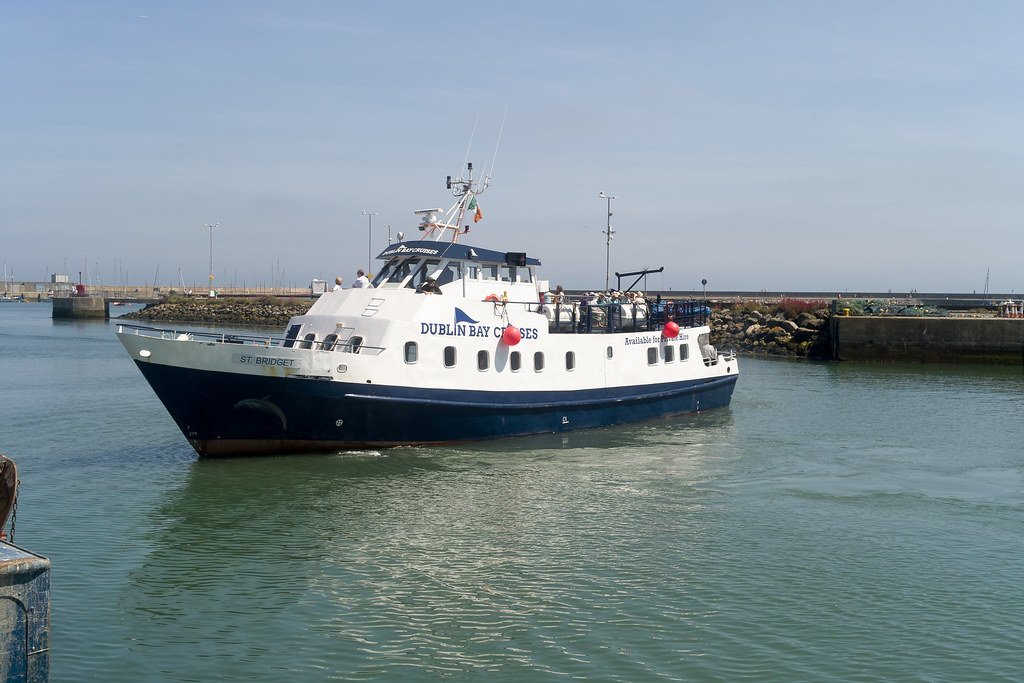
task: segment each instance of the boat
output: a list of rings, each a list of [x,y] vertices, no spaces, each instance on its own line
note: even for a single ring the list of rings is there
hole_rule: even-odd
[[[419,239],[405,241],[403,233],[376,257],[381,265],[369,287],[324,291],[305,314],[291,318],[281,336],[248,335],[117,325],[117,337],[191,445],[201,457],[320,452],[464,442],[603,427],[728,407],[739,374],[735,352],[718,352],[709,342],[708,310],[701,301],[649,301],[633,291],[570,296],[541,279],[538,259],[521,252],[493,250],[459,241],[469,232],[468,218],[481,219],[478,198],[491,179],[474,180],[471,163],[465,176],[445,181],[456,201],[450,209],[417,210]]]

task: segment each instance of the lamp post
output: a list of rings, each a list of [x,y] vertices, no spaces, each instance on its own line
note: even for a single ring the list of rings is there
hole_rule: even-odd
[[[606,233],[606,279],[605,290],[609,290],[610,274],[610,242],[615,231],[611,230],[610,219],[612,215],[611,208],[611,200],[619,198],[615,196],[606,195],[603,191],[597,196],[607,200],[607,221],[605,235]]]
[[[213,287],[214,276],[213,263],[213,229],[219,227],[219,222],[212,224],[204,224],[203,228],[209,228],[210,232],[210,246],[209,269],[209,297],[215,297],[215,291]]]
[[[368,275],[371,271],[370,265],[372,261],[371,252],[372,222],[372,217],[379,214],[376,212],[369,212],[363,209],[362,214],[368,217],[368,255],[366,272]]]

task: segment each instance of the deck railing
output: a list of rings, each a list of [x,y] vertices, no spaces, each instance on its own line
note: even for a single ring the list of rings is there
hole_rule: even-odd
[[[221,332],[207,332],[191,330],[176,330],[124,324],[118,324],[118,331],[148,337],[213,344],[230,344],[265,348],[308,349],[367,355],[378,355],[384,351],[384,347],[371,346],[358,342],[334,340],[330,341],[297,339],[260,335],[252,335]]]
[[[549,319],[549,333],[587,334],[638,331],[660,331],[669,320],[674,321],[682,328],[701,326],[707,323],[710,312],[704,302],[691,300],[681,301],[668,301],[657,300],[646,303],[635,303],[566,301],[561,303],[503,302],[506,307],[523,306],[529,311],[542,313]]]

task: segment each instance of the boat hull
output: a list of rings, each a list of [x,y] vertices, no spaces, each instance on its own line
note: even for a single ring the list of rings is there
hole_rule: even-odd
[[[360,384],[304,377],[272,377],[199,369],[137,361],[137,365],[187,439],[201,456],[223,456],[336,451],[359,448],[452,443],[603,427],[701,411],[728,406],[737,378],[735,371],[723,376],[659,384],[567,391],[501,392]]]

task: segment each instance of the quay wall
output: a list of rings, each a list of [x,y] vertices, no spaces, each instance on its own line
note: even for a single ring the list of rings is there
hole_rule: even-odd
[[[1024,319],[852,316],[832,315],[829,325],[832,356],[837,360],[936,362],[965,363],[1024,364]]]
[[[77,297],[55,297],[52,302],[53,307],[52,318],[58,319],[63,318],[79,319],[86,318],[109,318],[109,310],[103,297],[97,296],[79,296]]]

